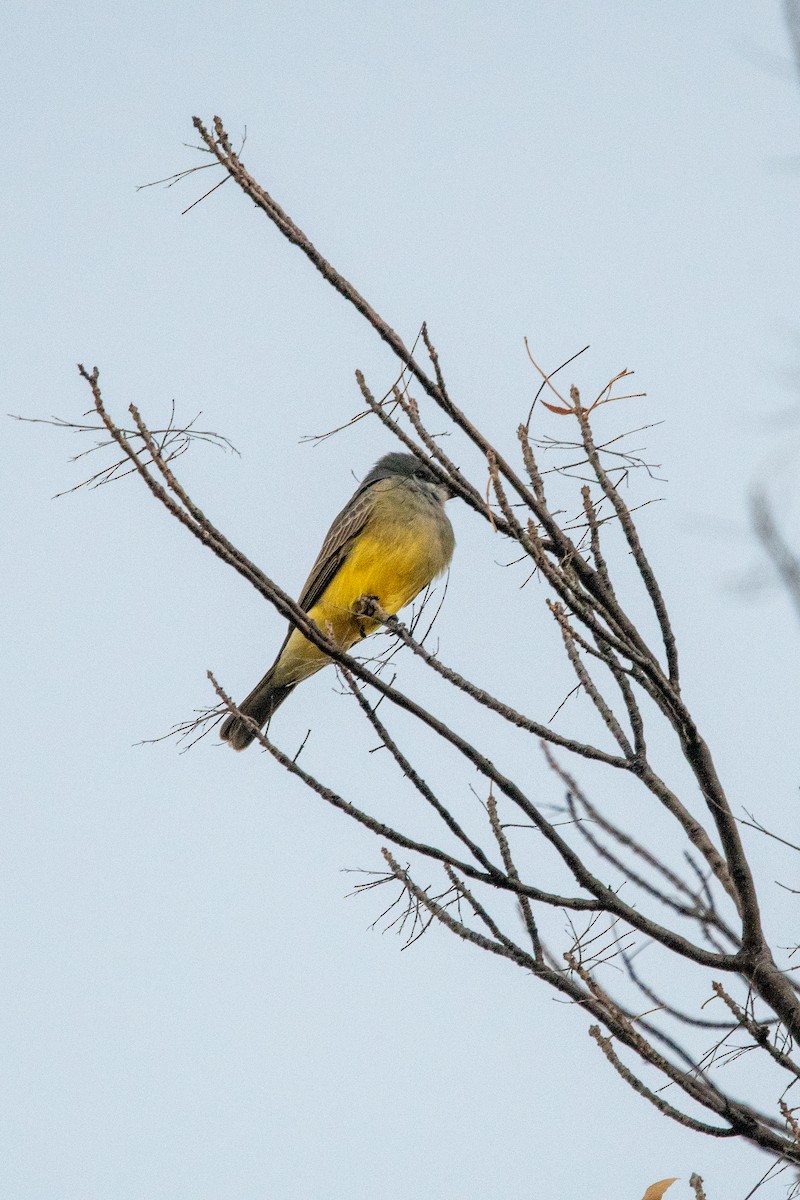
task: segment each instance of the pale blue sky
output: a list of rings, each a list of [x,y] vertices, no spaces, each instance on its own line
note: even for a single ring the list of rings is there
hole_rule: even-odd
[[[796,645],[788,605],[773,591],[744,599],[736,587],[760,563],[747,529],[746,491],[765,472],[783,489],[798,446],[796,412],[798,237],[800,98],[778,0],[658,4],[641,0],[519,3],[240,3],[10,5],[2,18],[4,149],[1,343],[5,411],[74,417],[89,405],[74,362],[98,363],[108,403],[121,413],[133,399],[156,424],[172,400],[241,447],[241,460],[201,449],[185,461],[185,478],[205,511],[290,590],[300,587],[330,519],[389,440],[369,421],[315,449],[299,439],[339,423],[358,408],[355,367],[381,392],[394,376],[387,352],[231,184],[182,218],[207,175],[170,191],[134,188],[193,162],[191,116],[222,114],[234,139],[247,127],[246,163],[320,246],[409,340],[427,318],[458,401],[506,447],[535,387],[522,335],[549,367],[591,342],[572,378],[589,390],[628,366],[649,396],[633,420],[663,422],[649,442],[669,481],[641,522],[685,648],[685,683],[736,800],[780,821],[796,802],[796,677]],[[68,436],[7,422],[3,438],[7,709],[3,725],[9,789],[2,808],[0,1193],[19,1200],[262,1200],[611,1196],[636,1200],[655,1178],[705,1176],[709,1200],[737,1200],[766,1165],[755,1153],[668,1125],[610,1074],[578,1017],[520,974],[435,931],[402,955],[396,938],[366,931],[380,904],[343,898],[354,881],[341,868],[378,866],[378,844],[306,793],[256,752],[135,746],[208,701],[207,667],[237,694],[253,685],[282,637],[281,621],[161,512],[135,482],[51,501],[80,478]],[[459,542],[439,633],[444,657],[547,717],[566,690],[548,621],[524,592],[511,636],[490,606],[504,550],[465,510],[450,506]],[[307,761],[358,800],[385,778],[365,750],[357,716],[324,672],[281,711],[280,742],[294,747],[312,725]],[[770,907],[783,863],[755,842]],[[399,785],[382,800],[400,821],[413,801]],[[499,759],[518,743],[486,725]]]

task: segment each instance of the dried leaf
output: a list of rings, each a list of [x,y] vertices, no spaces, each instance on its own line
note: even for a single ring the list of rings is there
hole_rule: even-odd
[[[572,414],[576,411],[570,407],[559,407],[551,404],[541,399],[540,402],[545,408],[554,413],[563,415]]]
[[[642,1200],[661,1200],[667,1189],[677,1180],[677,1176],[656,1182],[647,1189]]]

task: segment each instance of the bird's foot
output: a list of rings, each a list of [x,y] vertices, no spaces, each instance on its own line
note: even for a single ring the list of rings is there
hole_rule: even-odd
[[[382,620],[386,616],[380,603],[379,597],[372,595],[362,595],[353,606],[353,612],[357,620],[358,627],[362,638],[367,636],[367,631],[364,626],[364,620]]]

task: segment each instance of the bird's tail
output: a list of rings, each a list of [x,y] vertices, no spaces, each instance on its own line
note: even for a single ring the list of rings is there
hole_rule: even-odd
[[[264,726],[278,707],[296,686],[296,682],[275,685],[273,681],[275,670],[273,666],[256,687],[239,706],[240,711],[260,728]],[[255,738],[255,732],[250,724],[237,715],[230,715],[220,729],[220,737],[238,751],[245,749]]]

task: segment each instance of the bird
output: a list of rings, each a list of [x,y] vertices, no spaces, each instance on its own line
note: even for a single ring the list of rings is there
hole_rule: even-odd
[[[454,531],[443,506],[455,494],[426,463],[412,454],[392,452],[379,459],[331,525],[300,596],[299,605],[344,652],[379,627],[381,621],[354,611],[361,597],[374,598],[386,614],[395,615],[449,567],[455,545]],[[330,663],[328,656],[291,625],[273,665],[239,706],[240,715],[232,713],[221,726],[220,737],[238,752],[246,748],[257,735],[246,717],[261,729],[297,685]]]

